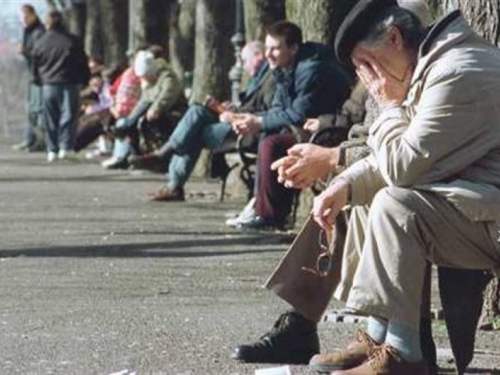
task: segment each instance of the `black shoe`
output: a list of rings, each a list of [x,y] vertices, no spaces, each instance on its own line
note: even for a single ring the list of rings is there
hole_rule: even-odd
[[[285,224],[283,221],[279,221],[261,216],[255,215],[254,217],[247,221],[240,223],[236,226],[236,229],[244,231],[247,230],[285,230]]]
[[[275,323],[273,329],[261,337],[257,342],[247,345],[242,345],[236,348],[234,358],[247,363],[276,363],[299,364],[308,364],[312,356],[319,353],[320,349],[316,323],[310,321],[295,311],[290,311],[281,315]]]

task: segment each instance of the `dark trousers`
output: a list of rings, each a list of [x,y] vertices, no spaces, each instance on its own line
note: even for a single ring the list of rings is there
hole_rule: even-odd
[[[277,173],[271,170],[270,166],[275,161],[287,154],[287,150],[296,143],[296,137],[291,134],[278,134],[271,135],[260,141],[258,153],[258,174],[255,211],[257,215],[279,222],[283,222],[290,213],[294,197],[298,191],[293,189],[287,189],[277,181]]]
[[[78,125],[76,131],[74,145],[74,151],[77,152],[85,148],[97,139],[100,135],[105,133],[110,127],[114,120],[109,109],[105,109],[95,113],[83,115],[79,118]]]
[[[43,84],[43,106],[45,119],[46,131],[47,151],[56,152],[60,150],[69,151],[73,151],[73,139],[78,112],[79,94],[79,90],[77,85],[69,84]]]

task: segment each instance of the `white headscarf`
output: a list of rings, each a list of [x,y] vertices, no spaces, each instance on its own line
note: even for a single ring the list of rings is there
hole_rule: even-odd
[[[147,76],[151,76],[155,75],[158,71],[158,65],[155,60],[153,53],[146,51],[141,51],[137,53],[134,62],[134,71],[137,76],[141,78]]]

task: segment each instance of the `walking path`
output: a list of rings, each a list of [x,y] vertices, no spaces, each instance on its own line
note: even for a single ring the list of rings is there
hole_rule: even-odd
[[[260,287],[290,242],[290,234],[242,234],[224,227],[225,213],[239,209],[244,202],[219,202],[215,199],[219,189],[218,183],[191,182],[186,189],[194,195],[185,203],[155,204],[145,201],[146,194],[158,188],[163,176],[104,170],[90,162],[47,164],[43,155],[13,152],[5,139],[0,139],[0,374],[109,374],[113,373],[164,374],[253,374],[256,369],[272,365],[241,365],[229,358],[236,344],[252,340],[264,333],[287,307]],[[480,369],[470,373],[493,373],[491,369],[500,367],[500,337],[498,333],[479,333],[478,352],[473,367]],[[322,323],[319,328],[323,349],[341,348],[349,340],[355,327],[350,324]],[[452,369],[445,331],[441,323],[435,324],[441,364]],[[293,374],[311,374],[306,367],[292,367]]]

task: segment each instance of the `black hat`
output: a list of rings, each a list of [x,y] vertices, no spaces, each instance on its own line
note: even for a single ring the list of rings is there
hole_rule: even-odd
[[[397,0],[360,0],[348,14],[337,31],[335,42],[335,53],[339,62],[352,69],[352,64],[350,56],[356,44],[362,40],[366,35],[372,22],[385,10],[398,5]]]

